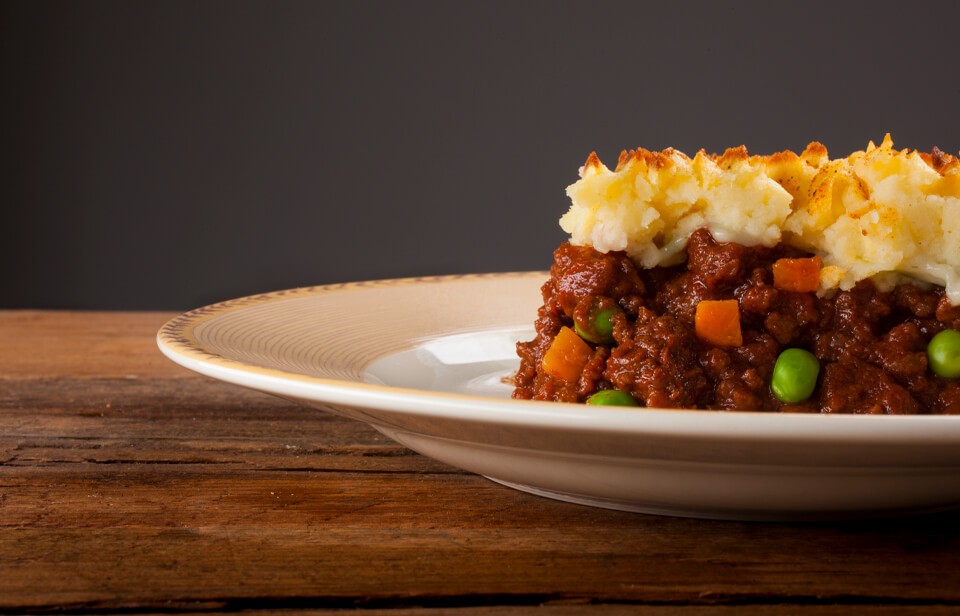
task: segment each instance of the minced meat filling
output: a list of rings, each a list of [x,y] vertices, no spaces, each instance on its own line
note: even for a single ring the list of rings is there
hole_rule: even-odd
[[[945,328],[960,329],[960,307],[950,305],[941,287],[923,288],[905,283],[883,293],[868,280],[824,298],[812,292],[787,291],[773,286],[772,264],[780,258],[801,258],[810,256],[791,247],[752,247],[716,242],[706,229],[691,234],[684,265],[640,270],[624,252],[607,253],[565,243],[556,250],[550,278],[542,287],[544,303],[537,314],[535,339],[516,345],[522,362],[515,378],[515,398],[580,402],[599,390],[616,389],[631,394],[636,401],[649,407],[839,413],[960,414],[960,380],[936,376],[927,367],[926,345],[933,336]],[[542,359],[562,326],[573,327],[574,312],[597,301],[615,302],[620,309],[611,316],[613,343],[590,345],[591,352],[576,379],[559,379],[543,371]],[[771,390],[772,370],[780,352],[791,346],[812,352],[822,365],[813,395],[802,403],[781,403]],[[734,300],[738,302],[743,344],[717,347],[700,339],[695,332],[695,313],[701,300]]]

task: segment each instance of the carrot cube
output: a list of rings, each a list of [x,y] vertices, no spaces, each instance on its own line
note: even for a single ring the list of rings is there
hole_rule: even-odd
[[[554,378],[569,381],[574,381],[578,380],[583,369],[592,354],[592,348],[569,327],[562,327],[543,356],[542,365],[543,371]]]
[[[739,346],[743,344],[740,322],[740,313],[738,301],[734,300],[704,300],[698,303],[695,316],[695,331],[697,336],[705,342],[718,346]]]
[[[808,258],[782,258],[773,263],[772,267],[775,287],[783,290],[797,292],[816,292],[819,287],[821,260],[819,256]]]

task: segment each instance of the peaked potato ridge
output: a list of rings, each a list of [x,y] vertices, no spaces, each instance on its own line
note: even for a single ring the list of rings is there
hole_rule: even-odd
[[[688,237],[698,228],[707,228],[719,242],[735,242],[748,246],[786,244],[820,255],[824,265],[821,271],[820,294],[835,289],[849,290],[859,281],[871,277],[880,289],[889,288],[906,277],[944,286],[951,303],[960,306],[960,160],[935,148],[929,154],[910,149],[896,150],[888,133],[879,146],[871,141],[865,150],[854,152],[845,158],[831,159],[825,146],[813,141],[801,154],[785,151],[767,156],[750,155],[744,146],[729,149],[719,156],[700,151],[692,158],[670,147],[658,153],[642,149],[621,152],[616,168],[610,171],[593,152],[580,170],[580,179],[566,189],[573,205],[559,221],[574,245],[588,245],[602,252],[624,251],[642,268],[676,264],[683,260]]]

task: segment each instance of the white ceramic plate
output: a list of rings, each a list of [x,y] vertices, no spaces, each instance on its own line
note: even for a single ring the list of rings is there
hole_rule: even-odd
[[[873,516],[944,509],[960,505],[960,416],[837,416],[615,408],[510,400],[511,387],[500,381],[517,367],[514,342],[531,338],[544,272],[393,280],[295,289],[235,300],[195,310],[170,321],[158,333],[159,348],[175,362],[203,374],[361,420],[415,451],[518,489],[561,500],[630,511],[725,519],[799,519]]]

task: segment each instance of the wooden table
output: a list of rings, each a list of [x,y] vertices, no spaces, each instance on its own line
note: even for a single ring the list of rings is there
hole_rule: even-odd
[[[197,376],[167,361],[155,347],[154,334],[171,313],[0,312],[0,613],[55,611],[124,613],[213,611],[298,612],[359,608],[391,614],[490,611],[495,613],[578,614],[585,612],[653,614],[889,614],[909,609],[924,614],[960,613],[960,517],[958,513],[873,522],[821,524],[729,523],[629,514],[556,502],[517,492],[410,452],[362,424]]]

